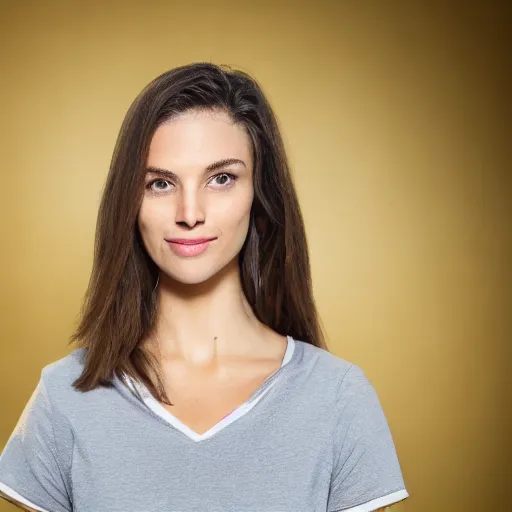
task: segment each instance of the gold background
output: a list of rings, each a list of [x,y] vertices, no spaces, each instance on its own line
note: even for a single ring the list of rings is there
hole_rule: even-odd
[[[123,2],[2,2],[0,10],[2,202],[1,301],[1,441],[6,442],[45,365],[71,352],[67,344],[90,273],[96,213],[114,142],[127,107],[144,85],[161,72],[188,62],[205,60],[233,65],[251,73],[260,81],[278,115],[296,180],[310,243],[315,294],[332,352],[361,366],[376,387],[392,431],[410,498],[392,509],[409,512],[506,510],[512,500],[505,481],[511,467],[506,449],[510,432],[510,397],[505,393],[510,357],[511,227],[510,123],[506,65],[506,9],[487,1],[478,6],[452,2],[402,1],[298,1]],[[2,501],[0,511],[15,509]]]

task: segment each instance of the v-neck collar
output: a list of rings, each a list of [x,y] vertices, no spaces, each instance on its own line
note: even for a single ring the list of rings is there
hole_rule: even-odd
[[[143,383],[135,381],[133,378],[125,374],[127,386],[133,391],[137,390],[146,406],[157,415],[193,441],[199,442],[209,438],[243,416],[255,406],[272,388],[276,384],[284,366],[291,360],[295,350],[295,341],[289,334],[287,337],[287,346],[280,367],[275,372],[268,376],[252,394],[249,398],[205,432],[200,434],[189,427],[181,421],[156,400]]]

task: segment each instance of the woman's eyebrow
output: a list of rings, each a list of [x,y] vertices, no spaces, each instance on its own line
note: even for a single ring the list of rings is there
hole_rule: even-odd
[[[214,162],[206,167],[204,172],[207,173],[227,166],[236,163],[241,164],[246,168],[245,162],[242,160],[234,158],[227,158]],[[147,173],[151,173],[172,178],[177,178],[176,174],[171,171],[164,169],[152,166],[147,166]]]

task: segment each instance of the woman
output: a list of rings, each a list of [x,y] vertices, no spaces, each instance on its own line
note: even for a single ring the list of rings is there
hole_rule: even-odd
[[[0,458],[0,487],[4,498],[27,510],[96,512],[191,511],[226,512],[375,511],[408,497],[391,435],[375,389],[359,367],[330,353],[324,342],[313,298],[305,230],[276,119],[258,83],[245,73],[209,63],[196,63],[174,69],[154,79],[138,96],[127,113],[118,138],[99,211],[93,270],[79,325],[70,341],[80,344],[71,354],[43,368],[38,384]]]

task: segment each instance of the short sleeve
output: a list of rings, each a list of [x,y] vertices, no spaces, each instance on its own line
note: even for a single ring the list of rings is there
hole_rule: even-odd
[[[346,372],[339,387],[337,417],[333,433],[334,461],[328,503],[327,512],[369,512],[402,500],[408,497],[390,429],[375,389],[361,368],[353,364]]]
[[[63,427],[62,420],[58,417],[52,408],[45,383],[43,369],[39,380],[0,456],[0,491],[14,500],[25,504],[37,510],[52,512],[72,512],[68,471],[70,458],[65,455],[70,453],[70,439]]]

